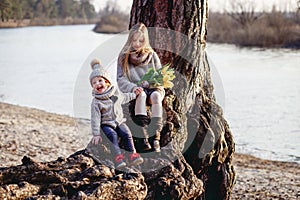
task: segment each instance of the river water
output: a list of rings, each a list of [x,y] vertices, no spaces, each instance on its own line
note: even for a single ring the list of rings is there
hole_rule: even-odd
[[[277,49],[270,50],[239,48],[229,45],[207,44],[207,50],[211,65],[217,100],[222,107],[235,139],[237,152],[274,160],[290,161],[300,163],[300,63],[300,51]],[[97,34],[92,31],[93,25],[78,25],[72,26],[32,27],[9,29],[0,29],[0,101],[25,106],[37,108],[51,112],[83,118],[89,118],[90,92],[88,77],[90,70],[88,63],[94,57],[99,57],[114,75],[115,71],[115,60],[126,39],[126,35],[117,36],[106,34]]]

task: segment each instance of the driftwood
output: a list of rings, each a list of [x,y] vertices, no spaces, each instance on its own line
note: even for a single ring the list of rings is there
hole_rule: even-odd
[[[195,175],[192,169],[185,161],[183,157],[179,158],[172,163],[168,158],[168,153],[161,153],[159,158],[144,158],[144,163],[136,167],[127,167],[119,171],[114,169],[112,160],[108,158],[104,159],[98,155],[110,155],[106,145],[90,145],[85,149],[77,152],[67,158],[59,158],[55,161],[38,163],[25,156],[22,160],[22,165],[5,168],[0,168],[0,181],[1,185],[0,190],[0,199],[57,199],[61,198],[66,199],[189,199],[201,195],[203,190],[202,183]],[[152,166],[145,172],[142,171],[149,166]]]

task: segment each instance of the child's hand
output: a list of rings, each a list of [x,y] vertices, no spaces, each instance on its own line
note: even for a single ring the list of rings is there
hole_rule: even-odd
[[[144,81],[141,83],[142,87],[147,88],[149,88],[150,85],[148,81]]]
[[[102,138],[99,134],[99,136],[93,136],[92,140],[92,144],[98,145],[97,144],[100,142],[102,142]]]
[[[136,95],[137,97],[143,90],[143,88],[141,87],[135,87],[133,90],[133,91]]]

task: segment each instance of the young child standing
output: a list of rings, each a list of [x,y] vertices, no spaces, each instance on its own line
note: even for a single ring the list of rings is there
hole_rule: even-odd
[[[120,53],[118,58],[117,77],[118,86],[122,92],[129,92],[140,93],[136,99],[134,121],[139,125],[143,127],[144,137],[144,150],[149,150],[151,147],[148,141],[148,134],[155,135],[153,143],[153,147],[154,151],[159,152],[160,150],[160,132],[162,129],[162,116],[163,112],[162,103],[165,94],[164,87],[150,87],[148,82],[144,82],[138,86],[138,83],[147,71],[151,68],[157,69],[161,68],[161,63],[159,57],[150,45],[149,40],[148,31],[146,27],[143,23],[138,23],[132,27],[129,33],[128,39]],[[147,111],[146,106],[151,104],[151,120],[150,125],[147,119]]]
[[[112,143],[114,148],[116,168],[121,168],[126,166],[126,163],[124,161],[124,156],[121,152],[118,141],[118,137],[120,137],[124,140],[125,149],[130,152],[129,156],[130,164],[135,165],[141,164],[143,160],[140,155],[136,152],[133,141],[132,135],[128,126],[124,123],[125,119],[123,116],[123,112],[121,104],[129,102],[131,100],[136,98],[136,93],[128,93],[124,94],[119,91],[112,83],[108,73],[104,70],[99,61],[95,59],[91,62],[91,66],[93,70],[89,77],[91,85],[93,89],[93,99],[91,105],[91,124],[92,132],[93,136],[92,141],[93,144],[97,144],[103,140],[100,134],[100,127],[104,133]]]

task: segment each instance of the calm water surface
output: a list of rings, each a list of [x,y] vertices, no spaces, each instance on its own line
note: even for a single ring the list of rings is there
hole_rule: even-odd
[[[251,154],[263,158],[277,160],[292,161],[300,163],[300,110],[300,51],[279,50],[240,49],[230,45],[223,45],[207,44],[207,51],[211,61],[217,100],[222,107],[235,139],[237,152]],[[74,96],[74,91],[77,87],[76,80],[83,67],[86,67],[87,60],[97,49],[101,49],[100,59],[105,59],[106,55],[103,51],[115,58],[119,52],[110,51],[109,45],[114,39],[114,35],[98,34],[91,31],[94,25],[34,27],[11,29],[0,29],[0,101],[25,106],[33,107],[56,113],[78,116],[74,111],[73,102],[80,101],[88,119],[89,107],[89,102],[83,97]],[[89,87],[86,94],[81,95],[90,97]],[[83,83],[88,87],[88,81]],[[84,113],[79,117],[85,117]],[[79,104],[74,103],[75,107]]]

